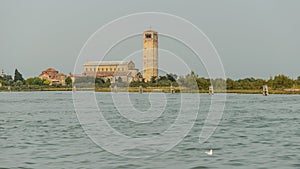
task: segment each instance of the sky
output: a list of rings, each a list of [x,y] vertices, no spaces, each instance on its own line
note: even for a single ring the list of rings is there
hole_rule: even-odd
[[[191,22],[205,33],[216,49],[223,64],[226,76],[235,79],[248,77],[265,78],[279,74],[284,74],[294,78],[300,75],[300,50],[299,46],[300,42],[300,9],[299,11],[300,1],[296,0],[243,0],[230,0],[224,1],[218,0],[193,0],[189,1],[163,0],[142,1],[138,0],[128,0],[124,1],[110,0],[103,1],[99,0],[46,0],[42,1],[38,0],[0,0],[0,69],[4,69],[6,73],[13,74],[16,67],[26,78],[37,76],[46,68],[52,67],[66,74],[73,72],[77,58],[82,47],[93,33],[106,24],[120,17],[139,12],[163,12],[178,16]],[[159,37],[159,45],[166,47],[170,51],[176,51],[183,58],[188,57],[190,52],[177,48],[175,42],[166,37]],[[142,48],[142,41],[140,36],[126,40],[123,45],[136,45],[134,49]],[[121,59],[115,56],[127,57],[120,44],[119,50],[112,51],[106,60]],[[207,76],[205,69],[199,68],[202,64],[194,64],[195,72],[201,76]],[[160,58],[173,58],[168,52],[161,50],[159,54]],[[181,66],[173,66],[178,63],[175,61],[169,65],[170,71]],[[143,54],[137,52],[132,59],[139,59]],[[141,60],[136,60],[137,67],[141,69]],[[188,69],[180,69],[179,74],[185,74]],[[152,29],[156,29],[155,23],[150,23]],[[137,25],[143,27],[148,28],[144,25]],[[163,60],[159,62],[166,64]],[[98,44],[94,44],[96,49]]]

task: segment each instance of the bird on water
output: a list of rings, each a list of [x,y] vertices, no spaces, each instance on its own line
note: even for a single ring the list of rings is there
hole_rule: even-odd
[[[209,149],[211,150],[204,152],[208,155],[212,155],[213,153],[212,149]]]

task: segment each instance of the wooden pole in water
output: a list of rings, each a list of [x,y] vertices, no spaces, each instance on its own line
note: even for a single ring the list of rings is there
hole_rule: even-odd
[[[268,86],[267,85],[263,85],[263,96],[268,96],[269,95]]]
[[[213,95],[214,93],[213,85],[209,86],[209,95]]]
[[[143,93],[143,89],[141,85],[139,87],[139,93],[142,94]]]
[[[116,94],[117,92],[117,85],[115,83],[113,90]]]
[[[174,88],[171,84],[170,89],[171,94],[174,94],[175,92]]]

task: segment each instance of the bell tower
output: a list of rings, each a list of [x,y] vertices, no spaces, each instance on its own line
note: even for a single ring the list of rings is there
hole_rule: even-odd
[[[143,33],[143,71],[142,69],[143,74],[143,78],[145,78],[145,81],[150,81],[152,77],[158,78],[158,34],[156,31],[150,30],[148,30]]]

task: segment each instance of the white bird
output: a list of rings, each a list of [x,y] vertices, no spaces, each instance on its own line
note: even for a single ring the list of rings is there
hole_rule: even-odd
[[[208,155],[212,155],[213,153],[212,149],[208,150],[210,151],[206,151],[204,152]]]

